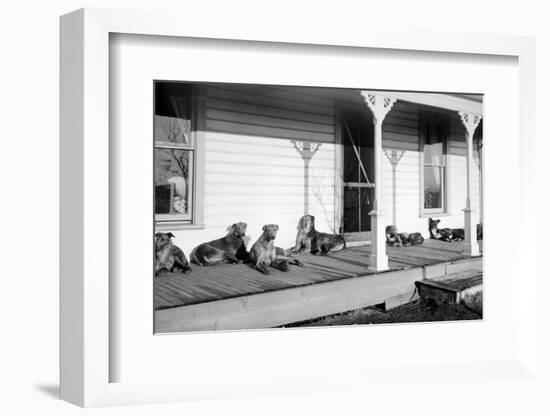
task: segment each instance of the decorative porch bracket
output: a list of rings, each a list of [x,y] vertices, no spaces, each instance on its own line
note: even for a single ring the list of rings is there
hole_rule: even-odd
[[[295,149],[300,155],[303,160],[304,164],[304,215],[309,215],[309,165],[311,160],[321,145],[321,143],[306,141],[295,140],[291,140],[292,144],[293,144]]]
[[[397,193],[396,189],[397,185],[396,181],[397,173],[397,166],[404,155],[406,150],[386,149],[384,152],[392,167],[392,224],[397,226]]]
[[[473,194],[475,161],[473,154],[473,139],[474,133],[481,120],[481,115],[459,111],[458,113],[466,130],[467,164],[467,191],[466,206],[464,210],[465,222],[465,234],[463,254],[471,256],[476,256],[480,254],[479,246],[477,240],[477,220],[476,211],[472,208],[471,199]]]
[[[385,226],[387,225],[387,215],[383,211],[381,182],[382,184],[382,160],[383,156],[382,143],[382,124],[386,116],[396,101],[397,99],[380,95],[362,90],[361,94],[373,115],[374,127],[374,194],[373,209],[369,214],[371,217],[371,231],[372,239],[371,252],[369,260],[369,269],[376,271],[389,270],[386,248]]]

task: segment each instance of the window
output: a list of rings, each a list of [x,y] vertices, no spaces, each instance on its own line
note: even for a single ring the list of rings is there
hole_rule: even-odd
[[[421,215],[427,215],[438,213],[444,213],[448,211],[447,197],[448,193],[447,184],[447,158],[446,154],[447,140],[449,129],[449,119],[442,114],[427,112],[422,111],[420,115],[421,159],[421,176],[422,180],[421,187]]]
[[[170,225],[179,224],[190,224],[194,223],[197,206],[195,198],[197,149],[195,99],[191,85],[181,83],[155,82],[154,87],[155,102],[154,121],[154,183],[155,217],[157,223]]]

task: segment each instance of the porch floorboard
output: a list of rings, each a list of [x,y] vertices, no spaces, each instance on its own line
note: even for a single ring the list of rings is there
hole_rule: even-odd
[[[204,267],[192,265],[193,270],[188,273],[164,273],[154,279],[154,309],[160,310],[267,292],[374,274],[366,268],[371,247],[367,245],[347,248],[340,252],[322,256],[303,255],[297,256],[303,263],[302,267],[290,266],[290,272],[283,272],[270,268],[271,274],[267,276],[260,273],[247,264],[235,265],[225,264],[216,266]],[[422,245],[409,247],[387,247],[390,270],[394,271],[435,264],[467,258],[463,255],[461,242],[444,242],[436,240],[426,240]]]

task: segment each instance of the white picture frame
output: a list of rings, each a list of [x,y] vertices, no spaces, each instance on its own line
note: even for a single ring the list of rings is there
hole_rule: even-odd
[[[265,374],[253,380],[241,376],[236,383],[232,374],[219,374],[214,380],[207,375],[174,381],[110,382],[110,365],[119,358],[110,347],[110,339],[113,335],[110,325],[111,292],[117,289],[110,286],[109,187],[109,57],[109,35],[116,33],[258,42],[279,42],[282,49],[292,44],[311,45],[331,45],[334,49],[347,47],[436,52],[444,54],[468,54],[501,55],[517,58],[519,68],[519,137],[530,146],[519,146],[520,188],[512,190],[519,198],[520,210],[532,214],[519,216],[517,226],[529,228],[534,216],[529,207],[534,202],[535,185],[530,179],[534,174],[535,166],[531,159],[536,143],[536,115],[535,39],[527,37],[465,33],[437,33],[372,27],[333,33],[314,27],[307,31],[291,27],[281,32],[276,25],[246,26],[244,20],[238,33],[234,32],[235,22],[206,27],[200,20],[186,19],[187,25],[181,26],[183,17],[177,14],[97,9],[82,9],[61,17],[61,317],[61,398],[81,406],[95,406],[182,401],[199,398],[242,397],[266,394],[295,394],[338,390],[357,382],[363,385],[396,377],[408,383],[445,380],[445,372],[452,373],[454,378],[470,382],[485,380],[522,380],[535,374],[536,329],[534,320],[527,318],[535,313],[536,275],[534,253],[529,247],[529,235],[517,235],[516,259],[522,268],[522,279],[516,305],[517,331],[513,333],[517,344],[516,353],[505,360],[459,363],[451,361],[441,364],[440,371],[419,361],[412,377],[409,369],[369,367],[369,372],[343,367],[318,370],[330,372],[330,377],[319,381],[317,372],[300,371]],[[478,379],[471,380],[472,372],[484,373]]]

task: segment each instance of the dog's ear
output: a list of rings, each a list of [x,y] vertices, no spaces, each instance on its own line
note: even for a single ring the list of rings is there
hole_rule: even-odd
[[[311,215],[310,218],[311,216],[311,220],[314,224],[315,220],[315,216]]]
[[[171,232],[169,232],[165,234],[169,237],[172,238],[173,238],[175,237],[173,233]]]
[[[155,238],[157,238],[163,234],[161,232],[157,232],[156,234],[155,232]]]
[[[267,225],[264,225],[262,228],[263,232],[264,231],[267,229]]]
[[[279,230],[279,226],[277,225],[274,226],[274,227],[277,232]]]

